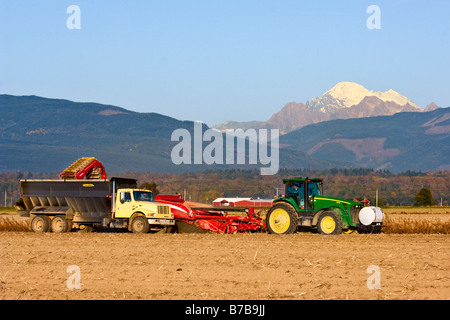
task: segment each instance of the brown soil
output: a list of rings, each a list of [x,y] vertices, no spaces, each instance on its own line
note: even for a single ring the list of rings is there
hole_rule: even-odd
[[[264,234],[164,234],[94,233],[38,234],[30,232],[0,232],[0,299],[222,299],[389,299],[450,299],[449,255],[450,244],[448,235],[411,235],[381,234],[377,235],[347,234],[336,236],[324,236],[308,233],[280,236]],[[71,264],[80,267],[81,289],[68,290],[67,280],[72,275],[66,271]],[[379,266],[381,289],[368,289],[367,282],[369,276],[367,270],[370,265]]]

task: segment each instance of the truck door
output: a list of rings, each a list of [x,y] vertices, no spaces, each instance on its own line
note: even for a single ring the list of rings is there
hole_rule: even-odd
[[[133,207],[133,204],[131,196],[131,192],[127,191],[120,191],[118,195],[118,198],[116,204],[116,212],[115,217],[120,218],[130,218]]]

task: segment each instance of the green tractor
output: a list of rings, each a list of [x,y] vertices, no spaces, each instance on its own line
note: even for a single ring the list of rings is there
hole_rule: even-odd
[[[288,234],[296,232],[300,228],[307,228],[312,230],[316,229],[320,234],[329,235],[339,234],[356,230],[360,233],[380,233],[384,217],[383,211],[378,207],[366,207],[360,202],[325,196],[323,194],[323,184],[322,179],[299,178],[282,179],[285,185],[285,194],[274,200],[273,204],[266,216],[266,225],[269,233],[280,234]]]

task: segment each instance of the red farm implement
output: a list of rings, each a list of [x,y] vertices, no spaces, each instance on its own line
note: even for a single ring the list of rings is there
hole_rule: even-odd
[[[202,207],[185,201],[180,195],[159,195],[154,198],[156,202],[170,205],[171,211],[175,216],[177,232],[183,233],[202,232],[225,233],[235,233],[256,232],[265,230],[266,226],[263,220],[256,211],[272,204],[268,202],[264,203],[259,202],[254,205],[250,203],[244,207],[236,207],[218,206],[210,207],[206,206]],[[245,213],[245,215],[235,215],[231,213]]]

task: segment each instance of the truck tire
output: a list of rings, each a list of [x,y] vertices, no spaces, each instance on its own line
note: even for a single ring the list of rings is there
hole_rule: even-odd
[[[68,220],[64,219],[66,218],[62,216],[56,216],[52,219],[51,223],[51,227],[53,232],[56,233],[63,233],[68,232],[70,231],[71,227],[71,225]],[[70,225],[70,229],[69,228]]]
[[[144,216],[139,215],[137,216],[136,216],[132,219],[130,227],[131,227],[131,231],[134,233],[148,233],[150,227],[148,221]]]
[[[30,223],[30,229],[34,232],[39,233],[46,232],[50,231],[51,226],[51,222],[50,218],[46,216],[37,215],[32,218],[32,219]]]
[[[294,233],[297,229],[298,225],[298,215],[294,207],[287,203],[278,203],[270,208],[270,209],[266,216],[266,225],[268,233],[273,234],[290,234]]]
[[[323,235],[334,235],[341,234],[342,232],[342,220],[340,216],[335,212],[331,210],[327,211],[326,211],[321,214],[318,220],[317,228],[319,233]]]

